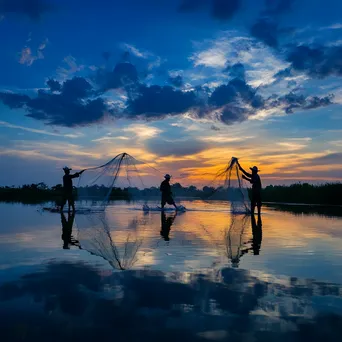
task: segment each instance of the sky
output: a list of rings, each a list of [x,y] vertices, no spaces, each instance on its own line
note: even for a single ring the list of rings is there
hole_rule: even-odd
[[[217,170],[227,164],[232,156],[238,157],[243,168],[258,165],[263,184],[289,184],[299,182],[319,183],[340,181],[342,170],[342,18],[342,2],[338,0],[187,0],[91,0],[0,0],[0,186],[45,182],[48,186],[60,183],[65,165],[77,170],[101,165],[120,153],[125,152],[140,160],[145,161],[159,170],[173,175],[173,181],[186,185],[202,186],[208,184]]]

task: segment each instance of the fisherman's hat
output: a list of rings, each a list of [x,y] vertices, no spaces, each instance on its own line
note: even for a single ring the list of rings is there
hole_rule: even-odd
[[[252,166],[254,167],[250,168],[253,172],[254,171],[259,172],[260,171],[257,166]]]
[[[169,179],[172,177],[168,174],[167,173],[164,177],[164,178]]]
[[[73,170],[67,166],[66,166],[62,168],[64,169],[62,170],[66,170],[64,171],[68,170],[71,171],[69,170]]]

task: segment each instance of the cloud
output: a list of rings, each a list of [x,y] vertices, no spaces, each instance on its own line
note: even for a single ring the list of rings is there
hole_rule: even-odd
[[[133,45],[132,45],[125,43],[124,45],[123,43],[123,48],[129,51],[130,53],[139,58],[147,59],[148,58],[152,55],[150,52],[144,51],[139,50],[138,48]]]
[[[134,124],[134,125],[127,126],[129,127],[123,129],[124,132],[127,132],[132,133],[140,139],[143,140],[154,138],[162,132],[162,130],[156,127],[144,125],[145,124]]]
[[[251,27],[250,31],[251,35],[258,39],[267,45],[271,47],[276,48],[278,47],[278,37],[280,33],[279,31],[278,24],[270,20],[265,18],[261,18]]]
[[[127,109],[130,117],[141,116],[145,118],[161,118],[167,115],[177,115],[185,112],[196,105],[196,96],[193,91],[185,92],[177,90],[170,86],[157,86],[159,85],[148,86],[141,84],[136,91],[133,96],[131,95],[129,100]]]
[[[321,28],[323,29],[329,29],[331,30],[342,29],[342,23],[336,23],[329,26]]]
[[[168,80],[170,84],[176,87],[182,87],[184,83],[183,80],[182,76],[180,75],[179,75],[172,77],[171,75]]]
[[[318,165],[322,166],[327,165],[325,166],[334,165],[342,165],[342,152],[338,152],[334,153],[329,153],[323,156],[320,156],[315,158],[307,159],[301,163],[300,162],[300,166],[306,166],[304,167],[314,166],[318,166]]]
[[[5,14],[19,14],[28,16],[31,20],[39,20],[43,14],[51,11],[55,8],[50,1],[44,0],[1,0],[0,5],[0,13]]]
[[[216,131],[220,131],[220,128],[214,125],[211,125],[211,130]]]
[[[128,62],[124,62],[122,63],[117,63],[113,70],[109,71],[103,68],[98,69],[94,78],[95,81],[103,91],[129,86],[138,82],[139,78],[137,70],[134,65]]]
[[[229,76],[233,78],[237,78],[243,80],[245,79],[245,68],[243,64],[241,63],[235,63],[237,64],[229,65],[227,66],[224,71],[225,72],[229,73]]]
[[[61,91],[62,86],[61,85],[59,82],[53,79],[49,79],[47,82],[47,84],[49,87],[51,91],[52,92],[56,92]]]
[[[20,55],[19,63],[24,65],[31,66],[35,61],[40,59],[44,59],[44,57],[43,52],[46,47],[48,41],[46,38],[39,46],[35,54],[33,53],[31,48],[28,46],[24,47],[21,52]]]
[[[0,125],[4,127],[10,128],[17,129],[29,132],[34,133],[45,135],[54,136],[58,136],[70,138],[77,138],[81,136],[78,134],[62,134],[54,132],[51,132],[43,130],[35,129],[27,127],[11,124],[7,122],[3,121],[0,121]]]
[[[333,95],[329,95],[324,97],[313,96],[305,97],[304,95],[300,95],[293,92],[291,92],[283,96],[278,97],[274,99],[272,98],[268,99],[268,103],[266,107],[271,108],[280,108],[284,109],[287,114],[291,114],[296,110],[306,110],[315,109],[320,107],[324,107],[332,104]]]
[[[84,69],[84,65],[78,65],[75,58],[73,56],[69,55],[70,56],[65,57],[63,61],[63,63],[67,65],[67,67],[60,67],[57,69],[57,73],[60,79],[64,81],[65,80],[76,74],[78,72],[83,70]]]
[[[228,20],[232,19],[232,18],[241,7],[241,0],[228,0],[230,1],[224,0],[182,0],[179,8],[179,12],[192,12],[202,10],[209,10],[212,17],[221,21]]]
[[[287,61],[291,63],[291,66],[294,70],[304,72],[310,76],[316,78],[324,78],[330,76],[342,76],[342,45],[326,47],[322,46],[316,47],[312,47],[305,45],[300,45],[291,48],[288,52],[287,57]]]
[[[107,113],[111,112],[108,107],[103,98],[99,97],[95,97],[94,91],[90,83],[83,78],[79,77],[75,77],[66,81],[61,86],[61,90],[59,93],[53,92],[47,92],[41,89],[37,91],[37,96],[32,98],[26,95],[1,92],[0,99],[3,103],[11,108],[22,108],[26,110],[26,115],[35,119],[43,121],[50,125],[57,125],[69,127],[82,126],[102,121]],[[54,82],[53,88],[51,88],[52,81],[49,81],[50,89],[55,90],[58,84]]]
[[[288,12],[292,10],[292,7],[296,0],[265,0],[266,9],[263,13],[264,15],[275,16]]]
[[[206,149],[208,144],[202,141],[195,139],[173,140],[168,140],[156,138],[152,139],[149,139],[145,145],[148,151],[159,156],[183,156],[192,155],[200,152]]]

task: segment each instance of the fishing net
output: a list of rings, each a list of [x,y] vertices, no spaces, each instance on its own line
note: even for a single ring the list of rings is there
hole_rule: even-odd
[[[147,211],[152,210],[159,210],[161,194],[159,188],[160,184],[163,179],[163,174],[152,166],[144,162],[138,160],[126,153],[121,153],[106,163],[100,166],[86,169],[80,176],[77,188],[78,210],[88,209],[92,211],[104,211],[111,200],[123,200],[130,201],[139,205],[139,208]]]
[[[242,177],[242,172],[240,171],[237,163],[238,159],[234,157],[232,158],[226,167],[225,167],[216,174],[211,184],[212,192],[208,199],[213,200],[224,200],[229,201],[231,208],[231,212],[235,214],[246,214],[251,212],[250,203],[247,186],[245,182]]]

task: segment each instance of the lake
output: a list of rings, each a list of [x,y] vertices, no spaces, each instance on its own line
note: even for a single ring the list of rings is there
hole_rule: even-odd
[[[142,212],[140,203],[115,202],[108,206],[105,213],[76,213],[75,217],[42,211],[40,205],[0,204],[1,223],[0,234],[0,313],[1,341],[92,341],[97,338],[103,341],[144,341],[165,340],[214,341],[301,341],[342,340],[342,216],[298,206],[263,207],[262,218],[230,214],[228,203],[216,201],[208,202],[194,200],[181,203],[190,211],[180,213]]]

